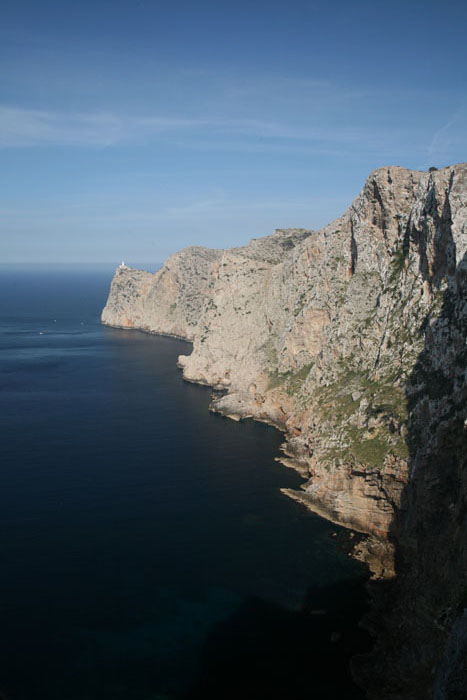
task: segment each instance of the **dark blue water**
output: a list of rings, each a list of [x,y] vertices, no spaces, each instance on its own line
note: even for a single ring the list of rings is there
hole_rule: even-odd
[[[364,644],[356,626],[362,604],[361,568],[340,551],[329,534],[337,529],[281,494],[280,487],[299,487],[299,476],[274,461],[282,436],[270,427],[249,421],[239,424],[208,413],[209,389],[185,383],[176,367],[177,354],[190,352],[191,347],[182,341],[101,327],[99,320],[113,270],[102,268],[0,268],[0,273],[0,418],[1,440],[0,491],[0,692],[9,700],[153,700],[165,698],[309,698],[362,697],[347,673],[347,658]]]

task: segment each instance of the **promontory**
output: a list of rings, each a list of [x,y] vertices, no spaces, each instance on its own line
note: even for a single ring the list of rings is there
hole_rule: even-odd
[[[353,552],[373,570],[375,608],[368,623],[378,637],[372,654],[354,662],[354,672],[371,698],[397,700],[467,698],[467,167],[465,163],[427,172],[385,166],[370,174],[362,190],[343,216],[320,230],[288,229],[252,241],[244,247],[218,251],[194,246],[174,255],[154,274],[122,266],[117,269],[102,317],[103,324],[176,336],[193,342],[193,353],[178,358],[185,379],[221,389],[211,408],[237,420],[248,417],[272,423],[285,433],[282,459],[304,475],[303,490],[289,494],[325,517],[369,536]]]

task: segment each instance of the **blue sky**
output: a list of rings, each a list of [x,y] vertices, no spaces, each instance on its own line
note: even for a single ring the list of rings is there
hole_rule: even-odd
[[[0,33],[0,261],[159,261],[186,245],[235,246],[280,227],[320,227],[342,213],[356,195],[371,169],[392,164],[421,169],[467,160],[467,4],[463,2],[346,2],[180,1],[130,0],[59,1],[3,0]]]

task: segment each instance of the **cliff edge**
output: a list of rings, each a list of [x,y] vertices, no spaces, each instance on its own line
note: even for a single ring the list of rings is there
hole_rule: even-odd
[[[105,324],[179,336],[193,342],[193,353],[178,358],[185,378],[226,390],[212,405],[212,409],[236,419],[251,417],[274,424],[285,432],[283,461],[299,469],[306,479],[301,491],[288,494],[329,519],[372,536],[355,554],[368,562],[385,593],[380,596],[379,641],[371,659],[356,664],[356,670],[373,698],[458,698],[456,688],[466,682],[467,634],[467,531],[466,435],[467,243],[467,163],[428,173],[393,167],[377,169],[368,178],[363,189],[343,216],[320,231],[282,230],[242,247],[219,251],[191,247],[171,257],[155,275],[127,268],[117,271],[102,318]],[[378,685],[371,685],[377,669]]]

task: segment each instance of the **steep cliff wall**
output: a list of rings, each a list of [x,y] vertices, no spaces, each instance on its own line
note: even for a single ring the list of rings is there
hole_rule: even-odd
[[[185,378],[227,390],[211,407],[236,419],[248,416],[273,423],[285,431],[284,459],[307,477],[302,491],[289,494],[328,518],[371,535],[373,539],[356,554],[367,559],[376,574],[387,579],[398,574],[394,584],[401,609],[394,608],[379,636],[385,657],[394,630],[405,630],[388,665],[376,649],[372,664],[387,681],[384,697],[429,698],[435,673],[437,698],[451,697],[460,663],[459,640],[467,640],[460,613],[465,600],[467,562],[465,522],[467,499],[465,467],[467,269],[467,164],[461,164],[428,174],[395,167],[380,169],[370,175],[363,189],[345,215],[320,231],[284,230],[240,248],[217,252],[191,248],[172,257],[156,275],[130,270],[118,271],[103,316],[104,323],[178,335],[194,341],[192,355],[179,357]],[[362,662],[360,671],[371,688],[371,674]],[[399,667],[401,682],[387,669]]]
[[[212,265],[222,256],[222,251],[193,247],[171,256],[161,269],[154,274],[126,267],[117,268],[107,303],[102,313],[102,323],[111,326],[125,328],[135,328],[149,332],[165,334],[192,340],[205,304],[210,295],[209,287],[212,273]]]

